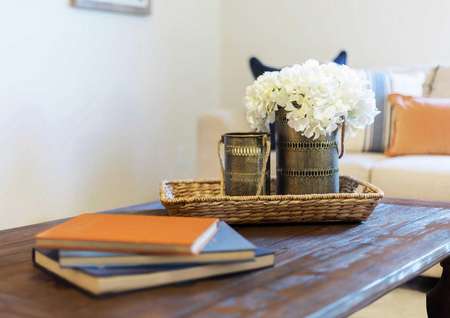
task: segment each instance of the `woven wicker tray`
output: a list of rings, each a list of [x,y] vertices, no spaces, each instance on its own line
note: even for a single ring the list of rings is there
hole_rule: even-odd
[[[284,223],[327,222],[357,222],[366,220],[384,195],[382,191],[374,185],[346,176],[340,176],[340,193],[300,195],[272,195],[250,196],[226,196],[221,194],[221,181],[164,181],[161,186],[160,195],[161,202],[166,208],[170,215],[185,216],[216,217],[232,224]]]

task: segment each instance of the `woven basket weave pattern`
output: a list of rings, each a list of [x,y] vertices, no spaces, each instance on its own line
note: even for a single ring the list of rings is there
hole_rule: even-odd
[[[327,194],[293,195],[232,196],[221,195],[220,181],[166,181],[162,183],[160,195],[162,204],[166,207],[170,215],[187,216],[216,217],[233,224],[282,223],[323,222],[356,222],[366,220],[383,196],[383,192],[378,188],[368,183],[360,181],[350,177],[340,176],[340,192]]]

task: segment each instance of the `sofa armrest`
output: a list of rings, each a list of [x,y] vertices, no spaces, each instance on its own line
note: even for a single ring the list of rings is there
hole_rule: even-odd
[[[232,114],[224,110],[217,110],[217,111],[201,115],[197,123],[197,160],[196,164],[197,168],[197,177],[201,179],[216,179],[220,178],[220,166],[217,151],[217,145],[221,135],[232,130],[233,129]]]

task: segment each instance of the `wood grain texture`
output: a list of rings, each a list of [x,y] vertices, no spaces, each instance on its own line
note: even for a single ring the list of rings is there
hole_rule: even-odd
[[[203,317],[211,316],[218,317],[345,317],[370,303],[428,268],[450,256],[450,204],[446,203],[423,203],[424,207],[415,206],[416,202],[384,200],[387,203],[380,204],[368,220],[360,224],[239,226],[237,230],[259,246],[276,250],[276,266],[265,270],[213,279],[133,292],[96,299],[33,267],[31,261],[31,250],[34,235],[59,221],[24,227],[0,232],[0,317]],[[114,210],[115,213],[165,213],[158,202]]]

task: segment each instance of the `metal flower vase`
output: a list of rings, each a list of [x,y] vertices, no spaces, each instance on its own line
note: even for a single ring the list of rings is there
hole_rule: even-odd
[[[335,193],[339,192],[339,173],[338,160],[342,155],[343,150],[342,146],[340,155],[337,143],[337,130],[330,135],[324,136],[317,139],[308,138],[288,126],[285,110],[281,109],[276,112],[276,121],[275,119],[277,145],[276,149],[277,163],[277,194],[312,194]]]

